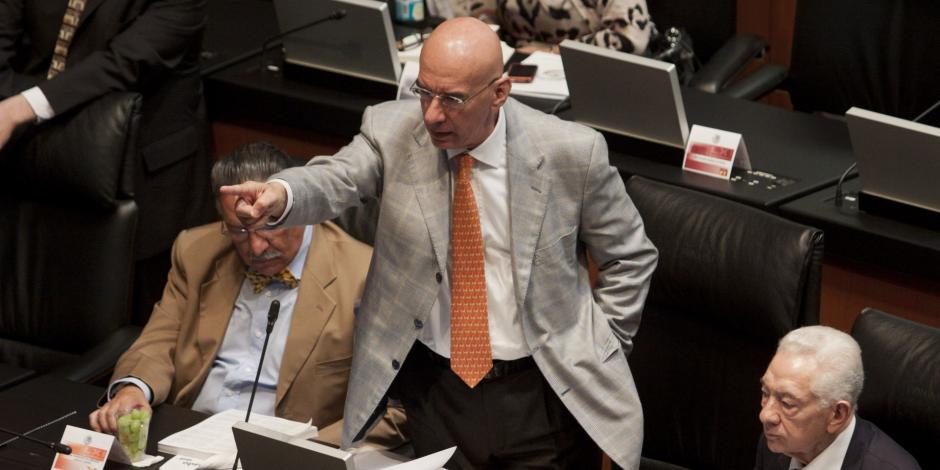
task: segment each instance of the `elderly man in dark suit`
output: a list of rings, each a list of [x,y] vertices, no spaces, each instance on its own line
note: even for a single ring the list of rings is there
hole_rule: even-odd
[[[862,389],[864,377],[860,348],[855,340],[847,334],[826,326],[811,326],[794,330],[781,339],[777,351],[761,381],[762,408],[759,416],[764,428],[757,450],[756,470],[920,470],[919,466],[913,457],[872,423],[856,416],[857,401]]]
[[[204,115],[198,64],[201,36],[206,20],[204,0],[0,0],[0,148],[4,147],[16,127],[59,116],[111,91],[133,91],[142,94],[143,104],[138,139],[139,158],[134,164],[133,185],[140,214],[136,244],[137,271],[154,272],[152,292],[137,290],[146,297],[138,308],[148,312],[159,295],[169,264],[169,249],[179,230],[208,221],[211,214],[211,198],[208,181],[208,162],[203,151]],[[82,158],[82,149],[76,149],[75,158]]]

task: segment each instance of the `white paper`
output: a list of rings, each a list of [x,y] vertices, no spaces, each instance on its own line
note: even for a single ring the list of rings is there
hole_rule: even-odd
[[[388,451],[371,449],[357,451],[354,456],[355,468],[358,470],[439,470],[451,458],[457,447],[452,447],[418,459],[402,462],[403,457]]]
[[[198,468],[202,461],[196,458],[179,455],[175,456],[160,467],[161,470],[194,470]]]
[[[245,412],[241,410],[231,409],[212,416],[189,428],[169,436],[160,441],[158,447],[160,451],[204,459],[217,454],[230,455],[236,454],[236,447],[231,428],[237,422],[244,421]],[[311,438],[317,435],[316,428],[307,423],[301,423],[280,418],[261,415],[253,415],[250,419],[250,423],[293,437]]]
[[[531,65],[537,65],[538,69],[531,83],[512,83],[511,95],[525,96],[552,99],[563,99],[570,96],[560,55],[541,51],[536,51],[522,61],[522,64]]]

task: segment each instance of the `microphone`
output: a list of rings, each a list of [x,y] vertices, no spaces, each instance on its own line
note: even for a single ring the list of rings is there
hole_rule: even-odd
[[[266,329],[266,333],[262,348],[258,366],[256,372],[256,376],[253,382],[245,419],[248,423],[256,393],[257,388],[264,359],[270,336],[273,330],[274,325],[278,317],[280,304],[278,300],[273,300],[270,305],[268,313],[268,319]],[[237,470],[239,457],[237,452],[233,465],[232,470]]]
[[[26,434],[16,432],[2,428],[0,428],[0,432],[30,441],[42,445],[51,449],[58,453],[70,455],[72,451],[71,447],[60,442],[49,442],[40,440],[32,437]]]
[[[280,42],[274,44],[277,40],[297,32],[317,25],[328,21],[341,20],[346,16],[347,12],[343,9],[336,9],[326,16],[303,24],[267,38],[262,44],[260,54],[260,62],[262,73],[265,69],[264,60],[266,50],[273,45],[280,44]]]
[[[200,77],[206,77],[235,64],[240,63],[260,53],[261,55],[261,69],[264,70],[264,56],[267,49],[272,46],[277,45],[274,41],[295,32],[328,21],[343,19],[347,15],[345,10],[339,9],[333,11],[327,16],[302,25],[292,29],[269,37],[264,40],[261,47],[252,49],[232,58],[202,69],[200,72]]]

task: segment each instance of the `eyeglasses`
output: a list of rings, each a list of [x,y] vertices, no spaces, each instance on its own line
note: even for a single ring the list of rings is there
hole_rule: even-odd
[[[494,84],[494,83],[502,77],[500,75],[492,80],[485,86],[478,91],[467,97],[463,97],[456,95],[441,93],[436,93],[420,86],[415,82],[410,89],[412,93],[418,96],[422,102],[430,102],[436,97],[440,99],[441,106],[446,108],[453,109],[459,108]]]
[[[233,227],[223,222],[221,224],[221,233],[228,236],[237,241],[243,241],[247,239],[251,233],[253,233],[267,240],[268,240],[282,229],[281,227],[270,227],[266,226],[255,229],[251,229],[243,227]]]

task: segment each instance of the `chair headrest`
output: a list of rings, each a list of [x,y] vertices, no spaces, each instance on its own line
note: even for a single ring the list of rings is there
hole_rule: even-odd
[[[141,102],[140,95],[132,93],[111,93],[91,102],[79,109],[31,128],[6,147],[0,155],[0,172],[9,178],[13,184],[9,186],[17,198],[77,204],[108,209],[116,207],[118,199],[129,197],[123,189],[122,181],[132,174],[130,166],[133,162],[136,149],[136,132]]]
[[[715,324],[766,335],[773,342],[803,321],[808,284],[819,280],[811,275],[811,269],[820,270],[822,232],[732,201],[634,176],[627,183],[628,191],[643,218],[648,236],[660,251],[659,265],[653,277],[648,303],[692,315],[706,315]],[[818,310],[818,295],[814,306]]]
[[[859,403],[859,414],[874,423],[888,434],[917,459],[923,468],[940,468],[940,457],[935,450],[940,438],[940,329],[935,328],[904,319],[867,307],[855,321],[851,334],[861,346],[865,375],[865,384]]]

